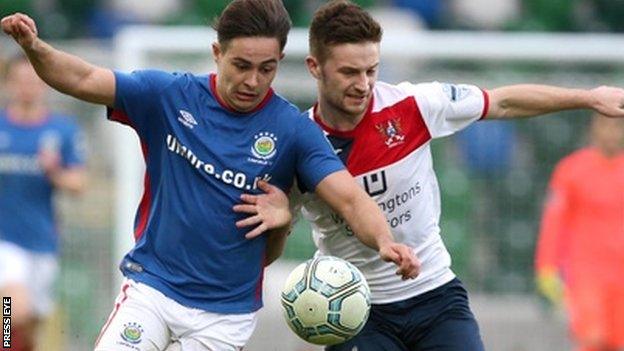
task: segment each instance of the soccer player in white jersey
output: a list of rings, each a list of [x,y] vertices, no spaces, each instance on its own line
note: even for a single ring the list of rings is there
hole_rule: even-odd
[[[115,306],[96,343],[97,351],[141,350],[146,351],[164,350],[174,339],[184,351],[233,351],[242,349],[254,329],[257,311],[262,305],[263,267],[272,260],[285,239],[285,228],[278,228],[260,211],[247,222],[258,226],[249,233],[234,224],[244,216],[231,210],[244,192],[255,192],[268,179],[280,189],[286,192],[297,178],[299,186],[316,193],[358,230],[358,237],[386,260],[391,260],[399,266],[397,273],[405,279],[416,277],[420,266],[411,247],[395,242],[381,212],[344,168],[319,129],[293,106],[270,88],[285,46],[290,20],[281,0],[234,0],[223,12],[216,25],[218,40],[212,47],[218,73],[206,75],[173,74],[156,70],[137,71],[130,74],[95,66],[52,47],[38,38],[35,22],[21,13],[2,18],[2,29],[19,43],[42,79],[57,90],[83,100],[109,106],[109,119],[131,126],[139,136],[146,164],[145,190],[135,221],[135,246],[122,260],[121,269],[126,278]],[[269,236],[255,236],[258,231],[276,228]]]
[[[377,82],[382,31],[379,25],[369,14],[353,3],[342,0],[327,3],[315,12],[310,29],[310,54],[305,61],[318,86],[318,102],[307,115],[321,126],[342,161],[383,211],[396,239],[415,248],[422,265],[420,274],[416,280],[394,280],[394,268],[378,259],[373,251],[357,242],[350,227],[337,215],[312,194],[290,201],[301,201],[303,215],[311,224],[318,255],[334,255],[350,261],[364,273],[371,288],[372,304],[370,318],[360,334],[343,344],[327,347],[332,351],[408,351],[421,350],[476,351],[484,349],[477,323],[469,307],[466,291],[450,268],[451,258],[440,237],[440,193],[432,162],[430,143],[432,139],[450,135],[481,119],[529,117],[567,109],[588,108],[611,117],[624,117],[624,90],[612,87],[601,87],[590,90],[569,89],[540,85],[518,85],[486,90],[470,85],[433,82],[417,84],[406,82],[397,85]]]

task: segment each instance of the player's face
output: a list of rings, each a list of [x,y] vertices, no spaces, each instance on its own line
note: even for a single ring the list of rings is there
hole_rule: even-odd
[[[319,98],[336,110],[350,117],[361,117],[366,111],[372,95],[372,91],[378,75],[379,57],[379,43],[368,42],[353,44],[342,44],[331,46],[324,61],[320,62],[312,57],[307,58],[308,67],[313,75],[318,79]]]
[[[30,64],[24,61],[20,61],[12,64],[7,75],[6,85],[8,97],[12,103],[32,105],[44,102],[47,88],[44,82],[38,77]]]
[[[284,57],[280,50],[279,42],[276,38],[258,37],[241,37],[233,39],[225,46],[218,43],[213,44],[213,53],[217,67],[217,90],[221,98],[233,109],[240,112],[249,112],[259,105],[268,92],[277,71],[279,61]]]
[[[594,144],[604,152],[607,154],[613,155],[624,150],[624,121],[605,117],[595,117],[592,123],[591,133]]]

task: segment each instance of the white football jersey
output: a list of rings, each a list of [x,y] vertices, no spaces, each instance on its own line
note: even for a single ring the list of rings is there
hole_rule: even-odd
[[[376,202],[385,215],[396,241],[413,247],[422,264],[421,274],[415,279],[403,281],[395,273],[396,265],[381,260],[377,252],[361,243],[353,234],[346,222],[313,193],[299,194],[300,199],[294,199],[302,204],[302,215],[312,224],[313,238],[318,249],[317,255],[333,255],[347,260],[359,268],[366,276],[372,293],[372,303],[378,304],[400,301],[436,288],[452,280],[455,276],[450,267],[450,256],[441,239],[439,223],[441,209],[439,188],[433,167],[430,146],[431,139],[449,135],[484,117],[488,109],[488,94],[475,86],[447,84],[436,82],[419,84],[403,83],[395,85],[378,82],[374,88],[372,101],[366,114],[354,130],[347,132],[333,130],[315,118],[315,108],[310,109],[309,116],[322,127],[336,152],[359,183]]]

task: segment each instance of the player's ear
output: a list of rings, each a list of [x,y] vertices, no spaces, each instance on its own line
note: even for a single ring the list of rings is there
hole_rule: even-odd
[[[319,62],[316,57],[309,55],[308,55],[305,60],[308,70],[312,76],[316,79],[320,79],[320,66]]]
[[[221,44],[215,41],[212,45],[212,50],[214,61],[218,63],[219,59],[223,52],[222,49]]]

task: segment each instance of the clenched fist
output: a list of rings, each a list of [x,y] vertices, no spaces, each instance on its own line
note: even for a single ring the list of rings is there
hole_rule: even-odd
[[[0,23],[3,31],[14,38],[17,43],[24,48],[30,48],[38,37],[38,33],[36,25],[33,19],[26,15],[21,13],[17,13],[3,18]]]

